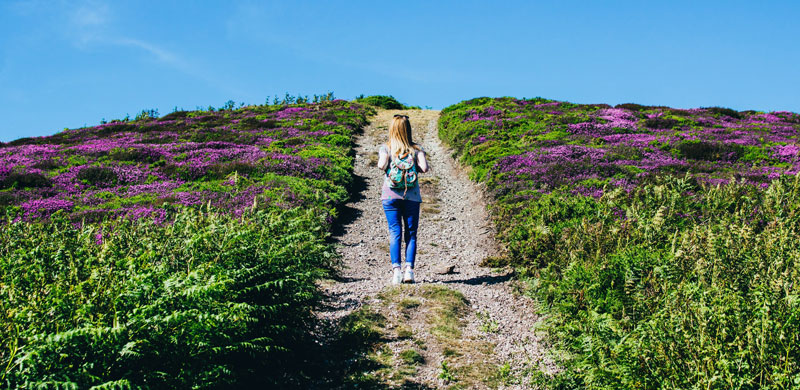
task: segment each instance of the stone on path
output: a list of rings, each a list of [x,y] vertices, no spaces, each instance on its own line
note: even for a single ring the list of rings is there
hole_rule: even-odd
[[[455,265],[451,264],[442,264],[444,265],[439,265],[434,268],[433,272],[440,275],[445,275],[454,273],[455,267]]]

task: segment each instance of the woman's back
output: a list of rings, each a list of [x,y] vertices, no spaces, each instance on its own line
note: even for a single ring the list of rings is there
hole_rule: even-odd
[[[406,188],[391,188],[391,182],[386,172],[390,165],[390,161],[397,157],[391,155],[387,146],[384,143],[379,149],[379,156],[378,167],[384,171],[384,179],[381,194],[381,199],[406,199],[411,201],[422,202],[420,189],[418,184],[418,180],[414,181],[413,185]],[[417,172],[427,172],[428,166],[424,150],[415,144],[420,150],[414,150],[413,156]]]

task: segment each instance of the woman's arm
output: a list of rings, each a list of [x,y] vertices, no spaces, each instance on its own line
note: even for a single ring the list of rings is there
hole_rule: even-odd
[[[425,173],[428,172],[429,168],[424,150],[419,150],[417,153],[417,164],[421,172]]]
[[[379,151],[379,159],[377,165],[381,170],[385,170],[388,164],[388,154],[386,153],[384,148],[380,148]]]

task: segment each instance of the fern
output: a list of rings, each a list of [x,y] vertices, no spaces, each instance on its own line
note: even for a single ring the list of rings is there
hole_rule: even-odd
[[[297,379],[284,377],[283,372],[303,366],[297,362],[304,360],[302,346],[310,343],[309,330],[314,326],[310,310],[320,299],[315,283],[330,258],[330,249],[319,229],[308,229],[321,224],[313,209],[280,211],[256,211],[245,224],[236,218],[203,214],[190,210],[177,213],[174,224],[163,226],[129,222],[115,223],[114,234],[107,237],[103,246],[97,246],[92,238],[96,228],[76,228],[67,220],[56,217],[47,225],[12,223],[0,232],[0,269],[4,269],[0,289],[14,288],[4,305],[25,309],[0,328],[4,340],[16,337],[22,342],[16,355],[0,354],[5,371],[5,379],[11,387],[66,386],[73,383],[80,388],[209,387],[249,382],[258,376],[268,384]],[[33,282],[50,288],[47,296],[38,295],[38,289],[20,288]],[[27,386],[24,378],[39,378],[39,384]],[[68,287],[76,282],[82,289]],[[58,380],[69,376],[70,382]]]

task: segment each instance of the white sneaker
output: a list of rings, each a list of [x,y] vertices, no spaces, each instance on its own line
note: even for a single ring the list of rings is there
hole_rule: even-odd
[[[404,283],[415,283],[413,269],[409,267],[406,267],[405,270],[402,281]]]
[[[402,281],[402,272],[400,267],[393,267],[393,271],[392,284],[400,284]]]

